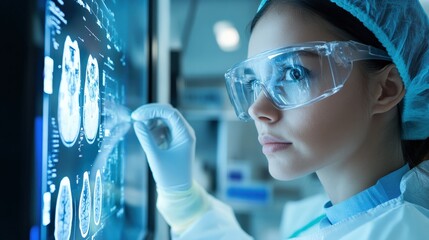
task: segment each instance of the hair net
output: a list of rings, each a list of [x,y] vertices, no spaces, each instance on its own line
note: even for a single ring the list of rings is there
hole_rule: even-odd
[[[402,138],[406,140],[421,140],[429,137],[429,30],[429,23],[427,15],[418,0],[330,0],[360,20],[369,30],[373,32],[386,49],[397,67],[406,88],[406,92],[402,108]],[[258,10],[262,9],[267,0],[262,0]]]

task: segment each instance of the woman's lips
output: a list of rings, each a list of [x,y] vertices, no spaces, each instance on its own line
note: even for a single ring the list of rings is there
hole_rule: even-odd
[[[265,155],[274,153],[278,151],[286,150],[288,148],[292,145],[292,143],[286,140],[281,139],[270,135],[264,135],[257,138],[262,146],[262,151]]]

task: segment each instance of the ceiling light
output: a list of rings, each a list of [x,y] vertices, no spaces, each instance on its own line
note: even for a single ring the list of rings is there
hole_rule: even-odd
[[[237,50],[239,46],[240,38],[240,37],[236,28],[230,22],[226,21],[220,21],[215,23],[213,29],[216,39],[217,43],[222,50],[228,52]]]

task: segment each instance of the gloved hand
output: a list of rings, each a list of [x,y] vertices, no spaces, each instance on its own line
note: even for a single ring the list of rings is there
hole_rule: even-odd
[[[178,110],[167,104],[152,103],[144,105],[135,110],[130,116],[134,121],[134,127],[136,134],[145,153],[155,181],[158,188],[164,191],[182,191],[190,189],[192,182],[191,166],[195,153],[195,142],[196,140],[194,131]],[[167,149],[163,149],[158,146],[148,127],[143,122],[154,118],[159,118],[163,119],[171,131],[172,139]]]
[[[154,103],[144,105],[133,112],[131,116],[135,122],[134,127],[136,134],[145,153],[155,181],[157,185],[158,198],[157,201],[157,208],[171,227],[173,232],[179,234],[186,230],[189,226],[200,218],[210,208],[210,202],[208,194],[205,190],[192,180],[192,163],[194,159],[195,151],[195,142],[196,140],[194,131],[178,110],[177,110],[170,105]],[[160,148],[151,134],[144,122],[154,118],[160,118],[164,120],[168,126],[171,132],[171,142],[167,149]]]

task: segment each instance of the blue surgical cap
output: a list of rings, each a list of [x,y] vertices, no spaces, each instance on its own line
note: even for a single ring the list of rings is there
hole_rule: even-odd
[[[402,123],[402,139],[407,140],[421,140],[429,137],[429,22],[428,17],[418,0],[330,0],[360,20],[378,39],[386,49],[396,66],[403,80],[406,91],[402,107],[401,119]],[[262,0],[259,6],[258,11],[263,8],[267,0]]]

